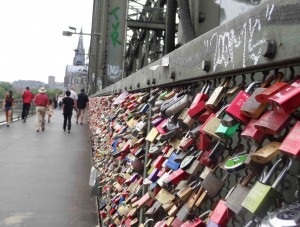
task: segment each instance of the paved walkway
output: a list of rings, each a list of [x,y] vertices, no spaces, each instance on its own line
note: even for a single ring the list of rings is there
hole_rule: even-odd
[[[85,125],[76,125],[74,118],[72,118],[73,124],[70,135],[62,130],[62,111],[56,110],[51,123],[46,123],[46,131],[37,133],[35,130],[35,116],[29,118],[26,123],[19,121],[15,122],[8,128],[4,125],[0,126],[0,226],[41,227],[94,227],[98,224],[97,219],[95,199],[90,198],[91,189],[88,184],[91,161],[91,154],[89,148],[89,143],[87,122],[85,120]]]

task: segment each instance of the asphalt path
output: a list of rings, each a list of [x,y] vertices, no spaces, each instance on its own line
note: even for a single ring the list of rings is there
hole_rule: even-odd
[[[35,129],[35,116],[29,117],[25,124],[21,121],[13,122],[8,129],[5,124],[0,126],[0,226],[41,227],[90,227],[98,225],[95,199],[90,197],[91,189],[88,184],[91,165],[91,153],[89,147],[89,139],[87,121],[85,120],[83,125],[76,125],[74,117],[72,119],[72,126],[71,133],[64,132],[62,128],[63,119],[61,110],[56,110],[50,123],[46,123],[46,128],[44,132],[37,133]]]

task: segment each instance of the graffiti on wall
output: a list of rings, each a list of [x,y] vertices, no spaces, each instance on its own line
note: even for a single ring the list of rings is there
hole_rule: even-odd
[[[110,17],[111,15],[111,19],[113,22],[111,23],[112,29],[112,31],[110,35],[113,45],[115,48],[117,45],[121,45],[122,43],[119,39],[119,34],[120,24],[118,15],[119,7],[114,7],[109,13]]]

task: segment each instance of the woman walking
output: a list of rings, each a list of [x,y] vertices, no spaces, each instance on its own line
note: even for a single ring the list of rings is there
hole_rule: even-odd
[[[47,110],[48,119],[48,123],[50,123],[50,120],[53,114],[53,112],[54,108],[53,103],[51,99],[49,99],[49,104]]]
[[[8,90],[10,91],[7,91],[5,98],[3,102],[3,105],[2,105],[4,112],[5,110],[6,117],[7,127],[9,127],[10,123],[12,119],[11,120],[12,114],[12,108],[13,108],[15,104],[14,103],[14,99],[12,95],[12,91]]]

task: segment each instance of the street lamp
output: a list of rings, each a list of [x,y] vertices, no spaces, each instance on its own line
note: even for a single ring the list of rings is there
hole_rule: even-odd
[[[85,33],[79,32],[81,33],[76,32],[76,29],[77,28],[71,27],[68,28],[75,28],[72,30],[75,30],[74,32],[70,31],[63,31],[63,36],[72,36],[73,34],[80,35],[84,35],[95,36],[99,36],[102,34],[100,33]]]

